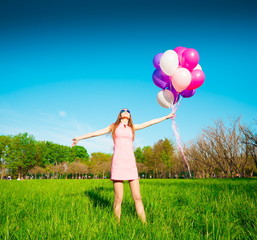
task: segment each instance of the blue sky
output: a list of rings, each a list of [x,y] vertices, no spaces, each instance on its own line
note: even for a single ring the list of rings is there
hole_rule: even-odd
[[[70,146],[72,138],[103,128],[114,122],[120,109],[126,107],[130,109],[135,123],[140,123],[169,114],[169,109],[162,108],[157,102],[156,95],[161,90],[152,83],[153,66],[152,61],[155,54],[180,46],[196,49],[200,55],[200,63],[206,75],[206,80],[193,97],[183,100],[177,112],[176,122],[179,127],[182,141],[186,144],[197,138],[203,128],[214,125],[214,121],[221,119],[228,123],[240,116],[243,123],[254,126],[257,110],[256,90],[257,86],[256,67],[257,42],[256,15],[256,4],[251,0],[228,2],[219,0],[206,2],[202,1],[109,1],[69,1],[10,1],[1,4],[0,25],[0,79],[1,83],[0,94],[0,135],[28,132],[38,140],[47,140]],[[136,136],[135,147],[150,145],[163,138],[175,139],[172,132],[171,121],[169,120],[137,132]],[[103,136],[79,142],[91,153],[99,151],[112,153],[112,140],[110,136]]]

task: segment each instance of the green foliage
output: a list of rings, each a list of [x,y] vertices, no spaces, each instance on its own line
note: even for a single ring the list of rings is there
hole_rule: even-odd
[[[142,148],[138,147],[134,152],[136,160],[138,163],[144,163],[146,160],[145,156],[144,156]]]
[[[111,180],[53,180],[45,181],[39,180],[17,181],[0,181],[0,239],[13,240],[43,239],[74,240],[86,239],[91,240],[164,240],[191,239],[196,240],[213,239],[256,239],[257,233],[257,210],[256,206],[257,192],[257,179],[226,179],[182,180],[178,179],[146,180],[140,180],[140,188],[147,219],[147,226],[141,223],[136,214],[128,183],[124,182],[124,198],[122,206],[121,223],[117,224],[113,215],[113,185]]]
[[[5,163],[4,158],[5,160],[5,153],[12,139],[11,140],[11,136],[0,136],[0,166],[3,166]]]
[[[39,141],[41,142],[37,142],[37,156],[36,154],[37,160],[37,165],[44,167],[49,164],[56,165],[63,162],[71,162],[75,160],[75,158],[73,155],[71,148],[67,146],[65,146],[48,141]]]
[[[171,172],[172,162],[174,162],[174,150],[175,152],[173,145],[171,141],[165,138],[164,140],[160,140],[156,143],[155,143],[153,147],[147,146],[142,149],[142,151],[143,155],[146,160],[144,163],[147,167],[148,172],[153,174],[153,177],[157,178],[158,177],[163,178],[167,176],[171,176]]]
[[[78,159],[79,160],[83,160],[81,161],[85,162],[89,161],[89,155],[86,149],[82,146],[79,146],[77,145],[73,147],[72,150],[72,151],[74,155],[73,155],[76,160]]]
[[[85,161],[89,161],[89,156],[86,149],[83,147],[77,146],[73,148],[65,146],[48,141],[36,141],[35,138],[27,133],[25,133],[12,136],[0,136],[0,164],[1,169],[4,165],[9,171],[13,175],[26,175],[30,169],[32,169],[36,166],[45,168],[51,165],[57,165],[64,162],[70,163],[76,160]]]
[[[174,150],[173,144],[171,141],[166,138],[164,140],[160,140],[155,144],[153,148],[154,152],[154,157],[157,159],[161,159],[159,160],[165,164],[165,165],[170,167],[172,163],[172,161],[174,157],[174,153],[175,149]]]
[[[100,162],[110,162],[112,157],[112,155],[110,154],[108,154],[100,152],[95,152],[91,154],[91,159],[90,157],[91,162],[99,163]]]
[[[8,144],[4,152],[5,152],[4,161],[5,161],[8,168],[12,173],[16,173],[21,174],[27,173],[28,170],[36,164],[36,142],[33,136],[29,135],[28,136],[28,132],[23,134],[19,134],[13,137],[12,139]]]
[[[145,160],[146,158],[149,162],[153,157],[153,148],[150,146],[146,146],[145,147],[144,146],[142,150]]]
[[[112,154],[108,154],[100,152],[96,152],[91,154],[90,162],[90,166],[91,172],[92,173],[99,175],[101,175],[101,177],[105,177],[106,173],[110,171],[111,165]]]

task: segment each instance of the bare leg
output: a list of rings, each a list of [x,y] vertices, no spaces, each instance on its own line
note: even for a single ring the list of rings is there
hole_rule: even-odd
[[[130,187],[133,199],[134,199],[136,210],[139,217],[142,221],[144,223],[146,223],[146,217],[143,204],[142,201],[140,192],[139,179],[137,179],[129,181],[130,185]]]
[[[115,181],[114,179],[113,183],[114,187],[114,203],[113,207],[114,211],[114,214],[118,221],[118,222],[120,221],[121,213],[121,205],[123,198],[123,181]]]

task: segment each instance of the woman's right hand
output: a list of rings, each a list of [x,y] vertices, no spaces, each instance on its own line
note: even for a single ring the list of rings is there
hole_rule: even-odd
[[[77,144],[79,140],[78,138],[76,138],[72,139],[73,142],[71,146],[72,147],[76,145],[77,145]]]
[[[167,115],[166,118],[169,119],[169,118],[173,119],[177,116],[176,115],[175,113],[171,113]]]

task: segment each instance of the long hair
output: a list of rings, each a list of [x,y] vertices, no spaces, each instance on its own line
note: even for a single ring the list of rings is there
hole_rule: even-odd
[[[122,118],[121,117],[121,109],[118,115],[117,120],[111,125],[111,129],[113,140],[115,139],[115,132],[117,128],[120,123]],[[128,121],[128,126],[131,127],[132,132],[133,136],[133,140],[134,142],[135,133],[134,126],[131,114],[130,112],[130,119]]]

